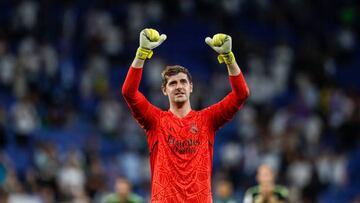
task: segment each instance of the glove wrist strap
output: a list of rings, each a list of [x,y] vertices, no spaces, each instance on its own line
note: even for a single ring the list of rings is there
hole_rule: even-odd
[[[218,58],[217,58],[219,63],[224,63],[228,65],[230,65],[234,63],[235,62],[235,58],[233,52],[228,52],[230,53],[223,54],[219,54]]]
[[[140,47],[137,50],[136,54],[136,58],[144,60],[148,58],[150,59],[152,57],[153,53],[153,51],[152,50]]]

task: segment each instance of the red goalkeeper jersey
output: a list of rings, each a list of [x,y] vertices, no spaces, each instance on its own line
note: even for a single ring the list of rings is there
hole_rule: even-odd
[[[192,111],[183,118],[179,118],[170,112],[161,110],[150,103],[138,89],[142,73],[142,69],[130,68],[125,80],[122,91],[124,97],[134,117],[146,133],[150,155],[151,177],[151,202],[172,203],[205,203],[212,202],[211,181],[214,134],[224,123],[230,120],[241,107],[249,93],[248,88],[242,74],[235,76],[229,76],[232,88],[232,91],[221,101],[209,107],[199,111]]]

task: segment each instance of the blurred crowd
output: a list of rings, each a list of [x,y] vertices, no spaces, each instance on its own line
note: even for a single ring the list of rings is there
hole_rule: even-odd
[[[0,2],[0,203],[53,203],[57,202],[90,203],[105,202],[108,195],[115,191],[116,180],[121,176],[130,184],[135,195],[147,200],[150,190],[150,177],[148,151],[143,131],[132,118],[120,94],[121,86],[138,45],[138,34],[144,27],[152,27],[168,35],[168,39],[161,48],[155,50],[154,57],[146,62],[141,89],[152,103],[164,109],[168,109],[166,98],[161,95],[160,87],[161,83],[160,72],[166,64],[179,64],[188,68],[194,77],[193,109],[200,109],[219,101],[230,89],[225,67],[218,64],[214,52],[204,44],[205,37],[221,32],[231,35],[233,39],[233,51],[249,85],[251,96],[237,116],[217,133],[213,165],[214,199],[229,198],[233,202],[241,202],[246,189],[256,184],[255,177],[257,167],[264,162],[274,169],[278,182],[289,187],[291,202],[360,202],[360,83],[358,78],[360,74],[359,15],[360,4],[355,0],[314,1],[288,0],[189,0],[161,1],[151,0],[119,1],[113,0],[65,1],[5,0]]]

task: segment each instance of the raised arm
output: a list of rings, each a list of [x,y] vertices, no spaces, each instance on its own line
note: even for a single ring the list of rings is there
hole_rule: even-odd
[[[222,100],[216,104],[209,107],[208,110],[211,115],[213,125],[216,130],[226,122],[232,119],[235,114],[241,107],[250,94],[249,89],[244,78],[242,73],[235,59],[235,57],[232,51],[232,40],[230,36],[225,34],[219,34],[213,35],[213,38],[207,37],[204,41],[219,54],[218,59],[219,63],[224,63],[226,64],[232,89],[232,91]]]
[[[133,116],[137,120],[141,127],[148,129],[150,128],[152,122],[153,114],[160,111],[150,103],[138,89],[140,84],[142,73],[143,67],[146,59],[151,58],[153,54],[152,50],[158,46],[166,39],[166,35],[162,34],[161,36],[155,29],[143,29],[140,34],[140,45],[137,50],[136,55],[130,67],[122,88],[122,94],[126,102],[131,110]]]

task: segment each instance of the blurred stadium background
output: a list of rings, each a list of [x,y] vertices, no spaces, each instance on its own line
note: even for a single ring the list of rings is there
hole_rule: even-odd
[[[150,177],[147,144],[144,134],[131,117],[120,94],[121,85],[138,45],[138,34],[144,27],[152,27],[168,35],[168,40],[156,50],[153,58],[147,62],[142,83],[142,90],[154,104],[166,109],[167,99],[160,94],[160,72],[166,64],[181,64],[191,71],[194,78],[195,92],[192,97],[193,108],[198,109],[215,103],[230,89],[225,67],[217,63],[215,54],[204,42],[204,38],[219,32],[230,34],[234,40],[233,49],[251,90],[251,97],[237,117],[217,133],[213,165],[214,187],[219,180],[230,179],[234,190],[233,197],[240,202],[246,189],[256,184],[255,175],[257,166],[264,162],[274,167],[280,183],[288,186],[291,193],[291,202],[351,203],[360,202],[360,97],[359,0],[225,0],[121,1],[67,0],[61,1],[1,0],[0,8],[0,202],[18,203],[39,202],[47,203],[60,202],[100,202],[103,196],[113,191],[114,180],[118,176],[126,177],[133,186],[133,191],[145,198],[149,196]]]

